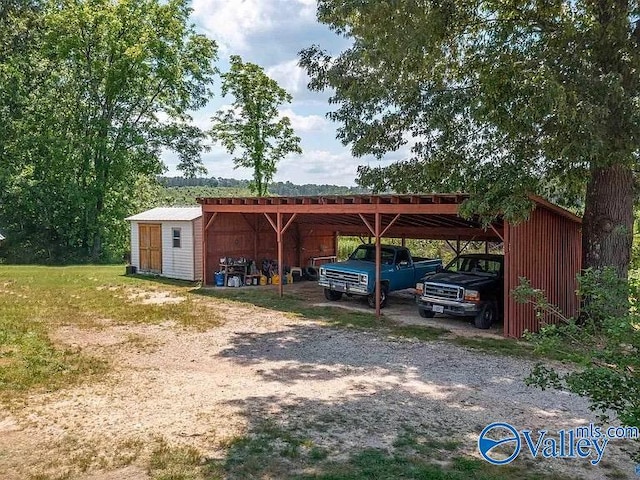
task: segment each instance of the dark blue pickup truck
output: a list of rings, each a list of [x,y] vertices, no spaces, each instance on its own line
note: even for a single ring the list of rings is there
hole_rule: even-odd
[[[370,307],[375,308],[375,244],[362,244],[351,255],[347,261],[326,264],[319,268],[319,285],[324,287],[325,296],[328,300],[336,301],[341,299],[343,294],[352,295],[367,296]],[[381,245],[381,308],[386,305],[388,292],[414,287],[419,280],[429,273],[434,273],[442,268],[442,259],[433,259],[413,257],[406,247],[390,245]]]
[[[504,300],[504,256],[495,254],[461,254],[446,266],[444,270],[428,277],[415,286],[419,294],[417,300],[419,315],[425,318],[432,318],[437,313],[445,314],[449,316],[472,317],[477,328],[488,329],[496,322],[503,310]]]

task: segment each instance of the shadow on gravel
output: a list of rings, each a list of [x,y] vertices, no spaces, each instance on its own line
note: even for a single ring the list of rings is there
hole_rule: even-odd
[[[234,334],[232,346],[222,351],[221,355],[244,365],[260,364],[266,361],[282,362],[283,366],[279,369],[259,372],[264,378],[285,383],[306,380],[319,375],[337,377],[356,373],[370,375],[372,380],[388,374],[400,376],[404,382],[412,379],[469,389],[479,388],[486,389],[491,385],[496,385],[497,395],[502,396],[505,384],[518,384],[522,392],[539,391],[525,386],[522,382],[532,364],[521,361],[516,363],[506,362],[504,357],[481,354],[442,342],[424,342],[400,336],[381,336],[377,331],[358,331],[329,329],[315,324],[290,326],[285,330],[263,333],[247,332]]]
[[[242,408],[250,427],[245,435],[231,439],[227,444],[227,453],[224,458],[207,461],[205,468],[209,478],[244,479],[251,478],[360,480],[371,479],[487,480],[526,479],[542,478],[534,463],[523,456],[508,466],[495,467],[469,454],[474,448],[474,441],[469,431],[477,428],[457,429],[446,421],[451,412],[436,412],[430,417],[416,417],[412,409],[403,407],[407,404],[424,405],[422,397],[402,390],[386,388],[372,393],[358,394],[330,401],[321,401],[302,398],[284,398],[279,396],[253,397],[232,403]],[[546,471],[543,476],[549,479],[569,479]],[[401,403],[391,409],[393,400]]]
[[[263,333],[237,333],[220,356],[244,366],[255,366],[255,372],[266,382],[282,384],[282,395],[255,396],[230,402],[243,411],[249,426],[247,435],[229,441],[227,457],[211,462],[208,467],[227,478],[360,479],[370,478],[481,479],[534,478],[576,478],[576,474],[562,477],[523,454],[510,466],[497,468],[473,456],[479,432],[492,421],[507,421],[521,428],[564,428],[591,418],[586,403],[556,391],[543,391],[526,386],[523,381],[532,366],[531,362],[475,352],[444,342],[424,342],[403,338],[385,338],[374,332],[326,329],[316,324],[289,326],[286,330]],[[579,472],[589,463],[576,461],[574,471]],[[573,471],[568,464],[562,467],[564,472]]]

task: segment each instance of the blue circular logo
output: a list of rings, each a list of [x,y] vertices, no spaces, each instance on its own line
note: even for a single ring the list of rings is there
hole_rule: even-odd
[[[507,423],[496,422],[490,424],[483,429],[478,439],[478,448],[483,458],[490,463],[496,465],[504,465],[513,461],[519,454],[521,447],[521,441],[519,433],[513,426]],[[501,455],[495,458],[496,452],[491,453],[496,447],[505,445],[508,446],[511,442],[513,445],[513,453],[506,458]]]

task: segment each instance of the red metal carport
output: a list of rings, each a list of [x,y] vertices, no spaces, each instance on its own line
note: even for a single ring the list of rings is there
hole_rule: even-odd
[[[531,306],[517,304],[508,293],[518,285],[520,276],[528,278],[534,287],[545,290],[550,301],[557,304],[568,314],[576,314],[578,307],[576,296],[576,273],[580,271],[581,251],[581,219],[571,213],[538,197],[532,197],[535,207],[528,220],[513,226],[499,218],[485,230],[477,220],[459,217],[459,206],[468,196],[461,194],[432,194],[428,195],[374,195],[295,197],[199,198],[203,213],[203,268],[205,284],[211,284],[221,257],[277,258],[280,273],[284,266],[306,266],[311,258],[337,254],[337,235],[371,236],[377,245],[377,270],[379,278],[380,238],[414,238],[456,241],[479,241],[504,242],[505,266],[505,291],[504,336],[520,337],[525,330],[537,331],[538,321]],[[376,281],[376,293],[379,300],[380,283]]]

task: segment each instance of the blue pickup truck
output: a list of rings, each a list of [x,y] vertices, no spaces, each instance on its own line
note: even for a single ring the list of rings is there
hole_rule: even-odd
[[[375,308],[375,244],[362,244],[352,253],[347,261],[326,264],[319,268],[319,285],[323,287],[325,296],[328,300],[335,301],[340,300],[343,294],[361,296],[366,296],[370,307]],[[419,280],[429,273],[435,273],[442,268],[442,259],[433,259],[413,257],[406,247],[390,245],[381,245],[381,308],[386,305],[388,292],[414,287]]]

